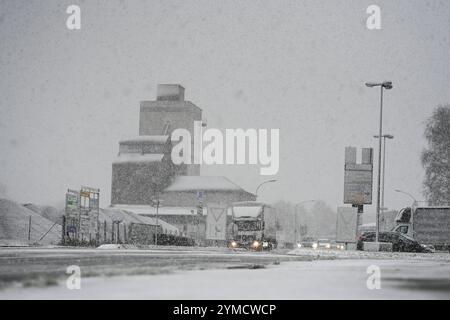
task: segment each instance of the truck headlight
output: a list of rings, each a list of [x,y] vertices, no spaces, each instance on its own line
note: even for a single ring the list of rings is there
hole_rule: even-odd
[[[253,247],[257,248],[258,246],[259,248],[260,243],[258,241],[254,241],[253,243]]]
[[[332,248],[331,247],[331,246],[328,242],[325,247],[328,249]]]
[[[269,245],[270,244],[266,241],[262,242],[262,244],[263,247],[268,247]]]
[[[234,241],[232,241],[231,244],[232,247],[237,247],[237,243]]]
[[[302,246],[302,244],[298,243],[297,246],[299,248],[303,247]]]
[[[313,249],[317,249],[318,245],[317,243],[313,243],[312,246]]]

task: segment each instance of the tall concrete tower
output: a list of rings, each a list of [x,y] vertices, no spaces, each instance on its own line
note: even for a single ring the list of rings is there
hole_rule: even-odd
[[[170,135],[176,129],[183,128],[189,131],[191,135],[192,150],[193,150],[194,126],[194,121],[202,121],[202,110],[190,101],[185,101],[184,96],[185,88],[178,84],[159,84],[157,88],[157,97],[156,101],[140,101],[140,110],[139,135],[143,136],[166,135]],[[185,165],[185,171],[178,174],[191,175],[200,175],[200,165],[196,164]],[[192,157],[192,164],[194,159]],[[175,144],[178,142],[172,142]]]

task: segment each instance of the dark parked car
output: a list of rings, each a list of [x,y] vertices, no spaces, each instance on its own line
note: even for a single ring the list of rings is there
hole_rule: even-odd
[[[392,243],[393,247],[393,251],[402,252],[431,252],[431,250],[422,245],[413,239],[400,233],[394,232],[379,232],[379,241],[382,242]],[[358,250],[363,250],[363,242],[375,242],[376,232],[365,232],[358,238],[357,247]]]

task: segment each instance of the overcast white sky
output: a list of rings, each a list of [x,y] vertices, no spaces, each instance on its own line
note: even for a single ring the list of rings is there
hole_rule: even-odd
[[[0,187],[15,201],[48,204],[63,202],[65,189],[87,185],[101,188],[101,206],[108,206],[110,199],[111,163],[118,151],[120,137],[138,135],[139,100],[155,100],[157,83],[181,83],[186,89],[186,98],[203,109],[210,128],[280,128],[280,170],[276,177],[279,182],[261,188],[261,200],[288,200],[323,199],[333,208],[343,204],[344,146],[377,147],[372,135],[378,131],[379,91],[364,87],[364,81],[392,80],[395,88],[385,94],[385,132],[396,136],[387,146],[386,206],[394,209],[411,203],[409,199],[392,191],[396,188],[411,192],[420,200],[423,170],[420,164],[420,152],[424,148],[423,123],[437,104],[450,102],[450,2],[444,0],[414,1],[323,1],[249,1],[168,1],[34,1],[0,0]],[[259,176],[259,166],[216,166],[203,168],[203,174],[224,175],[253,193],[258,183],[269,177]],[[382,8],[382,30],[369,31],[366,27],[366,8],[373,3]],[[80,5],[82,14],[81,31],[71,31],[66,28],[66,7],[71,4]]]

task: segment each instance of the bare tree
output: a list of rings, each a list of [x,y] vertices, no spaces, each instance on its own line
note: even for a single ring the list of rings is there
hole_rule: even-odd
[[[429,146],[422,152],[422,164],[425,170],[425,179],[423,183],[424,190],[424,194],[430,204],[437,205],[444,205],[449,204],[450,200],[450,104],[440,105],[434,110],[432,116],[427,120],[424,134]]]

